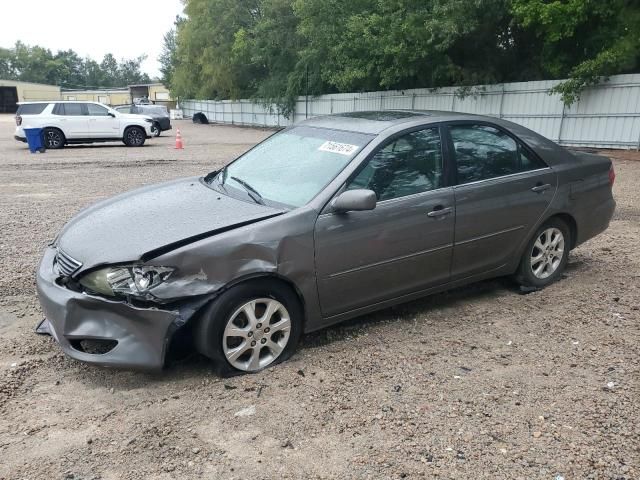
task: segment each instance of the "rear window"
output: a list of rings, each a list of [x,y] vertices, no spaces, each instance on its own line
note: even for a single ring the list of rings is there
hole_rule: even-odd
[[[26,104],[20,105],[17,111],[17,115],[36,115],[42,113],[48,104],[49,103],[35,103],[33,104]]]

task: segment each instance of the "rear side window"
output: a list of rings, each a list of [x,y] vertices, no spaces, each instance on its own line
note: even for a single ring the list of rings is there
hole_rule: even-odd
[[[450,132],[454,148],[457,170],[458,184],[464,184],[546,167],[539,159],[513,138],[497,128],[487,125],[454,125],[450,126]]]
[[[66,116],[80,116],[85,115],[85,110],[83,104],[68,103],[59,103],[54,107],[53,114],[57,115]]]
[[[16,115],[36,115],[42,113],[48,104],[49,103],[36,103],[34,104],[28,104],[20,105],[17,111]]]

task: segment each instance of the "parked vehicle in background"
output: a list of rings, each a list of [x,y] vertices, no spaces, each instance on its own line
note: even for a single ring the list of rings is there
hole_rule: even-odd
[[[342,114],[309,119],[276,133],[219,171],[135,190],[93,205],[69,221],[45,252],[35,282],[46,319],[37,330],[51,333],[70,357],[102,365],[158,368],[163,365],[167,348],[176,332],[193,337],[194,348],[228,370],[256,372],[292,355],[301,334],[405,301],[491,277],[510,275],[523,287],[544,288],[562,276],[570,250],[607,229],[615,207],[612,191],[615,175],[609,158],[570,151],[519,125],[495,118],[444,112],[383,111]]]
[[[151,105],[152,103],[149,99],[149,98],[145,96],[143,97],[139,97],[133,98],[133,103],[136,105]]]
[[[145,105],[137,104],[139,105],[132,104],[134,105],[123,105],[114,107],[115,110],[124,114],[133,114],[144,115],[152,118],[153,120],[152,128],[156,137],[160,136],[163,131],[171,130],[172,128],[170,116],[168,109],[162,105]]]
[[[153,134],[153,121],[150,116],[131,115],[118,112],[100,103],[81,101],[52,101],[50,102],[20,102],[16,115],[16,127],[14,138],[19,141],[26,142],[25,128],[42,128],[45,147],[49,149],[63,148],[66,144],[75,144],[114,141],[121,141],[128,146],[142,146],[147,138],[151,138]]]

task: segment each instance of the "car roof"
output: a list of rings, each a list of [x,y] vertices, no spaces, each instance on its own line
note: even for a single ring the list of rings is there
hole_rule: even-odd
[[[379,134],[388,128],[407,123],[428,123],[449,120],[462,120],[467,119],[484,120],[496,120],[492,117],[486,117],[458,112],[429,110],[384,110],[382,111],[364,111],[340,113],[315,117],[302,121],[298,125],[349,131],[368,134]]]

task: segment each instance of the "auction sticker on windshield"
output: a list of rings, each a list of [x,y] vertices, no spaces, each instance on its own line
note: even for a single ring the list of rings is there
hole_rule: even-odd
[[[355,145],[330,141],[327,141],[318,148],[319,151],[324,151],[349,156],[353,154],[359,147]]]

